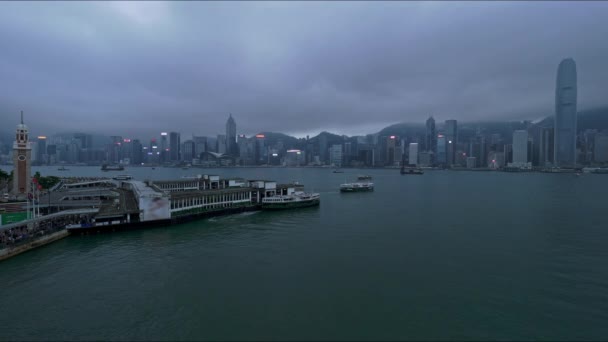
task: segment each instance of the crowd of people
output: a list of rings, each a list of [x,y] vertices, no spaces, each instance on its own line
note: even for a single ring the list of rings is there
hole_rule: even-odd
[[[23,224],[13,228],[0,230],[0,249],[15,247],[24,243],[32,241],[42,236],[51,234],[64,229],[69,225],[74,224],[91,224],[89,218],[84,216],[80,217],[73,215],[69,217],[64,216],[35,222],[28,226],[28,224],[24,222]]]
[[[110,178],[106,177],[67,177],[61,179],[64,184],[69,184],[85,182],[98,181],[106,180],[110,180]]]

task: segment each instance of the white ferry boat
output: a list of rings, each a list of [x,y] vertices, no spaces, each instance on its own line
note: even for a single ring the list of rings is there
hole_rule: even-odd
[[[297,191],[290,195],[278,195],[274,196],[266,197],[262,199],[262,209],[286,209],[306,207],[315,206],[320,204],[320,197],[319,193],[308,193]]]
[[[340,191],[343,192],[360,192],[373,191],[374,189],[374,184],[370,182],[356,182],[354,183],[349,183],[341,184],[340,187]]]

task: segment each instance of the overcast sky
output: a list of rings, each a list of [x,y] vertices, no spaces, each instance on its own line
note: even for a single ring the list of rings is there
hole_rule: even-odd
[[[346,2],[63,2],[28,3],[5,1],[0,3],[0,124],[15,127],[20,109],[25,110],[27,123],[34,135],[76,130],[145,138],[166,131],[180,131],[182,136],[223,134],[229,112],[236,118],[238,133],[250,134],[262,131],[276,131],[299,135],[326,130],[349,135],[375,132],[386,125],[399,122],[422,122],[431,114],[441,121],[452,118],[462,121],[477,120],[539,118],[553,113],[556,71],[561,58],[574,57],[578,68],[579,110],[608,104],[608,2]]]

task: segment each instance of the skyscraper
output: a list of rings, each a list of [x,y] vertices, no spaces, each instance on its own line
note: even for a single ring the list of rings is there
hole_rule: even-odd
[[[230,115],[226,123],[226,153],[233,156],[238,156],[238,147],[236,139],[236,124],[234,118]]]
[[[132,164],[139,164],[143,163],[143,146],[140,141],[141,140],[135,139],[134,139],[131,144],[132,152],[131,151]]]
[[[445,165],[446,163],[446,146],[447,142],[445,136],[441,134],[438,134],[437,143],[437,147],[436,162],[441,165]]]
[[[122,158],[122,147],[121,145],[123,140],[121,136],[111,136],[109,142],[106,147],[106,160],[110,163],[119,163]],[[59,158],[65,161],[65,155]]]
[[[182,157],[184,161],[188,162],[192,162],[192,161],[195,157],[196,143],[192,140],[186,140],[183,144]]]
[[[519,165],[523,165],[527,163],[528,159],[528,132],[525,130],[517,130],[513,132],[513,143],[512,147],[513,159],[513,164]]]
[[[254,149],[254,154],[255,164],[259,165],[262,164],[266,163],[266,159],[267,153],[265,143],[265,135],[263,134],[258,134],[255,136]]]
[[[160,155],[160,162],[162,163],[166,162],[170,160],[169,155],[170,157],[170,148],[168,143],[167,140],[168,133],[166,132],[160,132],[161,136],[159,149]]]
[[[604,163],[608,162],[608,132],[602,132],[604,133],[599,133],[595,135],[594,140],[594,161],[598,163]]]
[[[176,132],[170,132],[169,135],[169,139],[170,159],[172,162],[179,161],[180,159],[180,144],[181,146],[180,139],[180,134]]]
[[[431,116],[426,122],[425,150],[427,151],[431,151],[434,153],[438,152],[437,151],[437,136],[435,126],[435,121],[433,117]]]
[[[201,158],[200,154],[204,152],[207,152],[207,137],[199,136],[193,136],[193,140],[195,144],[194,153],[194,158]]]
[[[539,145],[539,165],[545,167],[553,163],[554,153],[554,129],[552,128],[543,127],[541,129]]]
[[[569,58],[561,61],[558,68],[556,84],[554,142],[555,146],[554,151],[555,155],[554,160],[555,165],[561,167],[574,167],[576,164],[576,140],[577,118],[577,78],[576,65],[573,59]]]
[[[409,146],[409,165],[418,165],[418,143],[410,143]]]
[[[47,143],[47,137],[45,136],[38,136],[38,149],[37,154],[38,152],[37,160],[39,164],[46,164],[47,162],[47,146],[46,141]]]
[[[446,162],[448,166],[451,166],[455,161],[456,146],[458,139],[457,120],[446,120],[445,123],[446,150]]]
[[[321,163],[326,164],[328,160],[327,156],[328,152],[328,146],[327,135],[322,132],[319,136],[318,140],[319,142],[319,155]]]
[[[228,147],[227,139],[226,135],[217,134],[217,147],[216,149],[218,153],[223,154],[228,153],[228,150],[227,145]]]
[[[385,154],[383,159],[387,165],[391,166],[395,164],[395,162],[400,163],[402,159],[395,160],[394,158],[395,154],[395,150],[397,146],[397,136],[393,135],[390,135],[386,140],[386,147]]]
[[[330,164],[337,167],[341,167],[342,165],[343,153],[343,146],[340,144],[334,144],[329,148],[330,160]]]

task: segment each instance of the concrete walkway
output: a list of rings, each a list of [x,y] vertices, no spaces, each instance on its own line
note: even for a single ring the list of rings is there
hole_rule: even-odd
[[[30,242],[14,247],[10,247],[0,250],[0,261],[7,259],[11,257],[22,253],[38,247],[43,246],[50,243],[66,237],[70,234],[64,229],[49,235],[43,236]]]

